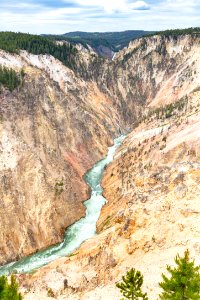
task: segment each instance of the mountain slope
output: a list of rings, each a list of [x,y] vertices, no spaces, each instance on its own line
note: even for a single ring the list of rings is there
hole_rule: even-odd
[[[112,102],[108,97],[101,93],[94,82],[86,82],[76,76],[74,72],[50,55],[35,55],[22,51],[18,54],[11,54],[0,50],[0,64],[18,70],[23,69],[25,73],[24,82],[22,86],[11,92],[6,89],[2,89],[0,95],[1,104],[0,145],[1,149],[0,160],[1,178],[0,193],[1,197],[0,218],[0,264],[11,261],[61,241],[64,233],[64,229],[84,215],[85,211],[82,202],[88,198],[89,194],[88,188],[83,179],[83,175],[94,163],[105,155],[107,146],[111,144],[114,136],[118,135],[120,122],[117,111],[112,106]]]
[[[55,58],[49,55],[39,55],[31,54],[26,51],[18,51],[18,54],[1,51],[0,56],[0,64],[13,68],[18,71],[24,68],[25,76],[23,85],[12,92],[3,89],[0,94],[1,100],[1,196],[2,202],[0,223],[2,244],[1,249],[0,262],[3,263],[26,255],[53,244],[61,241],[65,228],[84,215],[84,209],[82,203],[88,196],[88,189],[83,179],[83,175],[94,163],[105,155],[107,147],[115,136],[134,128],[144,112],[148,112],[149,108],[177,101],[199,87],[199,40],[198,36],[185,35],[177,37],[158,36],[140,39],[130,43],[129,47],[120,51],[112,62],[100,58],[83,47],[77,48],[75,56],[75,70],[70,69]],[[106,215],[99,222],[104,222]]]
[[[91,46],[95,52],[101,56],[106,57],[110,59],[112,58],[114,53],[117,52],[128,45],[130,41],[141,37],[148,34],[151,34],[152,32],[140,30],[128,30],[130,31],[116,32],[80,32],[82,31],[71,32],[61,35],[49,35],[48,37],[52,38],[56,40],[66,40],[74,44],[81,44],[85,47]]]
[[[199,149],[200,133],[199,129],[200,109],[200,72],[199,63],[200,59],[199,36],[182,35],[177,38],[161,36],[145,38],[133,42],[117,55],[113,63],[105,62],[103,67],[106,72],[97,75],[97,83],[102,92],[110,97],[115,108],[131,131],[127,136],[117,153],[114,160],[106,169],[102,183],[104,194],[108,202],[103,209],[97,225],[98,235],[87,241],[70,257],[60,259],[41,269],[32,275],[21,276],[21,281],[25,288],[29,288],[30,292],[25,299],[44,299],[50,287],[58,299],[80,300],[105,299],[114,300],[121,296],[114,285],[131,266],[141,270],[144,275],[144,285],[150,299],[155,300],[159,293],[158,283],[161,279],[161,274],[165,269],[167,264],[172,264],[174,256],[178,253],[182,254],[187,247],[198,264],[199,262],[199,229],[197,225],[199,221],[199,199],[200,195],[199,184],[200,169],[199,164]]]
[[[93,46],[93,41],[95,41],[100,40],[98,41],[104,40],[108,42],[108,44],[113,51],[116,52],[120,50],[128,45],[130,41],[141,37],[147,34],[149,34],[152,32],[140,30],[127,30],[129,31],[117,32],[81,32],[79,31],[75,32],[71,32],[64,34],[64,36],[76,39],[82,39],[88,43],[89,45]]]

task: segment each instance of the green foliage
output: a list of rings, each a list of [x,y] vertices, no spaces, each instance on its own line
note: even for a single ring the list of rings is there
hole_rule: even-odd
[[[87,44],[96,49],[100,46],[105,46],[116,52],[127,46],[131,40],[135,40],[135,39],[143,37],[147,37],[157,35],[166,36],[164,37],[172,36],[176,37],[180,35],[187,34],[193,35],[196,34],[200,34],[200,27],[195,27],[197,28],[176,29],[157,32],[137,30],[132,30],[120,32],[79,32],[81,31],[67,33],[63,35],[47,35],[48,38],[55,40],[66,40],[70,42],[75,44],[79,43],[83,45],[83,46],[87,48]]]
[[[1,85],[7,88],[11,91],[12,91],[17,87],[22,84],[24,75],[23,69],[20,73],[17,73],[15,70],[11,69],[1,66],[0,67],[0,88],[1,86]]]
[[[55,196],[60,196],[64,190],[64,185],[63,181],[59,181],[55,183]]]
[[[47,292],[47,296],[50,297],[54,298],[55,296],[53,291],[50,287]]]
[[[26,34],[22,33],[4,32],[0,32],[0,49],[13,53],[17,53],[21,50],[26,50],[30,53],[39,55],[40,54],[49,54],[60,60],[64,64],[69,67],[73,69],[75,62],[75,58],[77,50],[73,45],[69,43],[65,43],[61,45],[57,44],[53,41],[47,38],[35,35]]]
[[[126,299],[137,300],[141,299],[146,300],[148,300],[147,294],[142,292],[141,287],[143,283],[143,277],[140,271],[138,271],[132,268],[132,269],[127,272],[126,276],[122,276],[122,281],[121,283],[117,283],[116,285],[120,290],[120,291]]]
[[[63,35],[57,35],[47,36],[50,38],[57,40],[61,40],[65,39],[73,43],[79,43],[86,47],[87,47],[87,44],[96,49],[100,46],[104,46],[107,47],[116,52],[120,50],[124,47],[128,45],[130,41],[152,33],[152,32],[145,31],[139,30],[128,30],[130,31],[116,32],[79,32],[81,31],[67,33]]]
[[[193,261],[190,260],[189,251],[187,250],[182,258],[178,254],[175,259],[176,267],[174,268],[167,266],[167,270],[172,277],[168,278],[162,273],[163,282],[159,283],[160,287],[164,290],[160,296],[160,299],[165,300],[200,300],[200,276],[199,269],[200,271],[200,266],[195,266]]]
[[[155,109],[149,111],[147,116],[144,116],[142,120],[143,121],[150,119],[152,117],[156,117],[156,119],[167,119],[173,116],[177,116],[179,112],[183,111],[183,109],[187,106],[188,100],[187,96],[185,97],[184,97],[174,103],[171,103],[164,106],[159,107]]]
[[[78,36],[74,36],[68,37],[67,33],[66,35],[44,35],[50,39],[60,41],[66,40],[67,41],[74,44],[82,44],[86,49],[90,48],[87,46],[89,45],[94,48],[98,48],[100,46],[104,46],[110,48],[112,48],[112,46],[106,39],[98,38],[83,38]]]
[[[10,283],[8,283],[8,280],[6,276],[1,276],[0,279],[0,300],[21,300],[23,299],[21,295],[18,291],[19,286],[14,275],[11,275]]]
[[[170,36],[174,36],[174,37],[187,34],[189,35],[200,34],[200,27],[190,27],[192,28],[180,29],[175,29],[163,31],[158,32],[150,34],[147,36],[151,36],[158,35],[167,37]]]

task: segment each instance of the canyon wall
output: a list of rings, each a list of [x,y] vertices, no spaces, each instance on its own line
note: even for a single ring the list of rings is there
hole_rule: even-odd
[[[112,163],[106,168],[102,182],[104,190],[104,195],[108,201],[104,207],[97,225],[98,235],[87,241],[70,257],[60,259],[40,269],[32,275],[20,275],[19,279],[23,286],[22,290],[31,289],[24,298],[28,300],[37,299],[45,299],[50,288],[57,299],[84,300],[120,299],[120,294],[115,285],[131,266],[140,270],[144,276],[144,289],[148,294],[150,300],[157,299],[160,290],[158,284],[161,280],[161,274],[166,271],[166,264],[172,265],[178,252],[181,256],[188,247],[196,263],[200,263],[199,223],[200,213],[199,209],[200,147],[200,69],[199,65],[200,57],[199,37],[182,36],[177,38],[152,37],[146,40],[148,47],[142,50],[138,48],[144,39],[132,43],[117,56],[114,64],[118,64],[128,54],[128,60],[124,63],[129,74],[136,74],[141,70],[141,79],[137,91],[142,92],[146,80],[148,87],[141,113],[136,110],[137,122],[133,120],[134,129],[129,133],[118,150]],[[134,106],[136,94],[136,89],[127,78],[125,70],[121,78],[114,83],[114,74],[111,78],[112,83],[109,87],[106,81],[105,93],[110,95],[114,102],[114,107],[123,109],[126,100],[130,111]],[[119,104],[120,98],[115,98],[121,86],[124,88],[123,101]],[[126,125],[131,127],[131,119],[134,115],[130,118],[126,111],[124,114]],[[149,71],[145,60],[148,50],[152,66]],[[129,88],[133,91],[133,105],[126,94]]]
[[[199,87],[199,38],[185,35],[175,38],[158,36],[136,40],[114,57],[114,61],[104,60],[80,46],[76,72],[69,69],[56,59],[48,55],[32,55],[22,50],[19,55],[0,52],[0,64],[19,70],[23,68],[26,74],[23,85],[11,93],[5,89],[1,91],[0,157],[1,177],[0,193],[1,197],[0,220],[0,239],[1,243],[0,252],[0,264],[22,257],[62,240],[64,229],[85,214],[82,203],[89,195],[88,188],[83,179],[83,175],[95,162],[103,157],[106,153],[107,146],[111,144],[114,137],[135,127],[143,115],[148,115],[148,111],[160,106],[180,100]],[[105,189],[104,193],[109,201],[108,205],[104,208],[98,224],[98,231],[104,230],[106,222],[111,222],[120,204],[122,209],[128,200],[120,202],[124,192],[124,184],[121,179],[121,173],[125,174],[123,178],[128,176],[123,168],[123,164],[115,161],[113,172],[107,171],[103,183]],[[149,163],[146,156],[141,160],[136,156],[135,172],[140,173],[139,164],[145,165]],[[121,166],[117,172],[117,163]],[[112,181],[116,179],[115,186]],[[111,217],[110,208],[113,213]]]
[[[198,36],[183,35],[176,37],[156,36],[138,39],[130,43],[128,48],[125,48],[116,55],[113,62],[105,64],[98,80],[101,84],[99,85],[103,92],[105,92],[113,99],[114,103],[130,131],[133,127],[133,123],[137,123],[137,119],[142,115],[144,106],[149,105],[166,104],[175,101],[191,91],[199,84],[198,78],[198,73],[194,74],[195,70],[194,64],[198,63],[199,57],[199,46],[200,40]]]
[[[7,90],[2,90],[0,95],[1,103],[0,114],[1,118],[0,127],[0,197],[1,201],[0,210],[0,264],[16,259],[58,242],[62,240],[65,228],[86,214],[82,202],[89,197],[89,190],[83,179],[83,175],[92,165],[106,154],[107,146],[112,144],[113,138],[119,134],[119,119],[116,109],[111,109],[112,104],[110,99],[101,93],[94,82],[85,82],[53,57],[43,55],[39,56],[33,55],[23,52],[19,55],[12,55],[1,51],[0,56],[0,64],[19,70],[23,68],[26,75],[22,86],[11,93]]]

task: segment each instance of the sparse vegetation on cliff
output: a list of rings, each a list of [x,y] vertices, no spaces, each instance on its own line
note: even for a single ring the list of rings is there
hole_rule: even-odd
[[[152,117],[157,119],[167,119],[175,115],[176,116],[177,116],[179,112],[183,111],[183,109],[187,106],[188,102],[188,100],[187,95],[179,100],[173,103],[168,104],[164,106],[159,107],[155,109],[149,110],[148,114],[147,115],[143,117],[142,121],[150,120]]]
[[[57,183],[56,181],[55,188],[55,196],[60,196],[64,190],[64,185],[63,181],[58,181]]]
[[[53,291],[50,287],[47,292],[47,296],[50,297],[54,298],[55,296]]]
[[[12,91],[17,87],[22,84],[24,75],[23,69],[20,73],[17,73],[15,70],[11,69],[1,66],[0,67],[0,89],[2,85],[3,86],[7,88],[11,91]]]

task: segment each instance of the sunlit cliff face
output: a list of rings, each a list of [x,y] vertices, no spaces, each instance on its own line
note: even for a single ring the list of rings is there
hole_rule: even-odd
[[[111,144],[114,136],[118,135],[119,119],[115,108],[110,109],[112,103],[108,96],[101,93],[94,82],[85,82],[70,70],[64,66],[60,62],[49,56],[36,56],[23,52],[19,55],[12,55],[1,51],[0,62],[17,70],[23,67],[26,74],[23,86],[12,93],[5,90],[1,93],[1,112],[2,118],[0,126],[0,143],[1,151],[0,155],[1,181],[0,193],[1,197],[0,220],[1,233],[0,262],[4,263],[21,257],[58,242],[62,240],[65,228],[83,216],[85,212],[82,202],[89,197],[89,189],[82,177],[92,165],[106,154],[107,146]],[[62,182],[62,192],[57,194],[57,189],[60,182]]]

